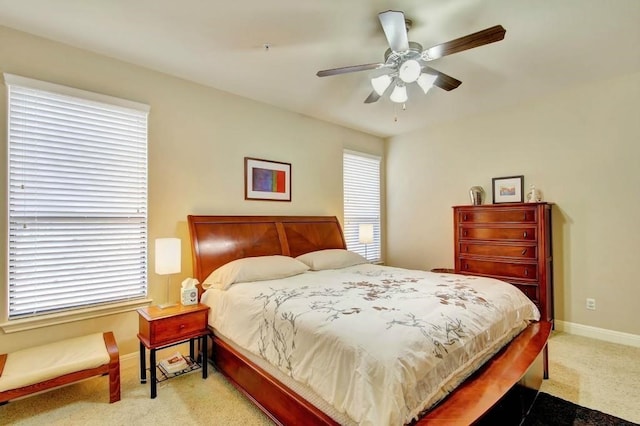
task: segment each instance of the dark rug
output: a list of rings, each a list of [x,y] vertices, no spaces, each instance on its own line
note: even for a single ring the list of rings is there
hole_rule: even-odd
[[[537,397],[528,415],[522,424],[524,426],[637,426],[639,425],[601,412],[577,405],[573,403],[542,392],[540,392]]]

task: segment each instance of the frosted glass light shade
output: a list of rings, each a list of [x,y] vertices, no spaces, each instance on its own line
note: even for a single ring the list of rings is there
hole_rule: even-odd
[[[155,240],[155,272],[159,275],[167,275],[181,272],[181,240],[178,238],[160,238]]]
[[[417,80],[417,84],[418,84],[425,94],[432,88],[434,83],[437,78],[437,75],[422,73]]]
[[[371,79],[371,83],[375,92],[381,97],[391,83],[392,79],[390,76],[385,74]]]
[[[409,83],[416,81],[420,77],[421,68],[420,64],[416,60],[410,59],[402,63],[399,69],[399,76],[402,81]]]
[[[359,242],[363,244],[368,244],[373,243],[374,237],[374,229],[373,224],[360,224],[359,227]]]
[[[402,103],[406,102],[408,98],[406,88],[406,86],[402,85],[403,86],[397,85],[394,89],[390,96],[390,100],[396,103]]]

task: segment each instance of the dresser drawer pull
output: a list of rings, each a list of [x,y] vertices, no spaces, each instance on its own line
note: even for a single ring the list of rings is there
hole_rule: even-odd
[[[526,231],[524,231],[523,236],[525,238],[527,238],[528,234]]]
[[[467,216],[465,213],[463,216],[463,221],[467,221]]]
[[[468,235],[467,230],[463,230],[463,236],[466,237]]]
[[[468,254],[469,250],[469,246],[466,246],[465,244],[464,249],[465,247],[465,252],[467,252]]]
[[[521,255],[525,256],[524,255],[526,254],[527,250],[527,248],[526,248],[522,250]]]
[[[179,326],[179,330],[183,330],[186,326],[185,324],[180,324]]]
[[[525,211],[523,214],[523,221],[526,221],[527,219],[527,215]]]
[[[525,268],[524,271],[524,275],[527,276],[528,276],[528,268]]]
[[[467,264],[465,264],[465,270],[469,270],[469,265]]]

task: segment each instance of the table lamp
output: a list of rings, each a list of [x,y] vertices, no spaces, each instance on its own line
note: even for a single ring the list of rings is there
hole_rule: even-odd
[[[374,224],[359,224],[359,242],[365,245],[365,257],[368,261],[367,252],[367,244],[373,243],[374,239]]]
[[[159,275],[168,275],[166,287],[166,298],[165,303],[158,305],[161,309],[177,305],[176,304],[169,301],[170,287],[170,274],[181,273],[181,240],[178,238],[160,238],[155,240],[155,272]]]

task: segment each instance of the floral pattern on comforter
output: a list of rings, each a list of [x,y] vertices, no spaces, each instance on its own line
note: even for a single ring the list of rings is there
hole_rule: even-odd
[[[343,269],[311,272],[280,280],[235,284],[225,291],[216,291],[216,297],[210,297],[210,324],[220,333],[246,349],[264,358],[294,379],[307,385],[339,411],[345,413],[357,424],[396,425],[407,423],[441,399],[527,325],[528,321],[540,318],[536,307],[516,288],[500,281],[487,278],[434,273],[371,265],[359,265]]]

